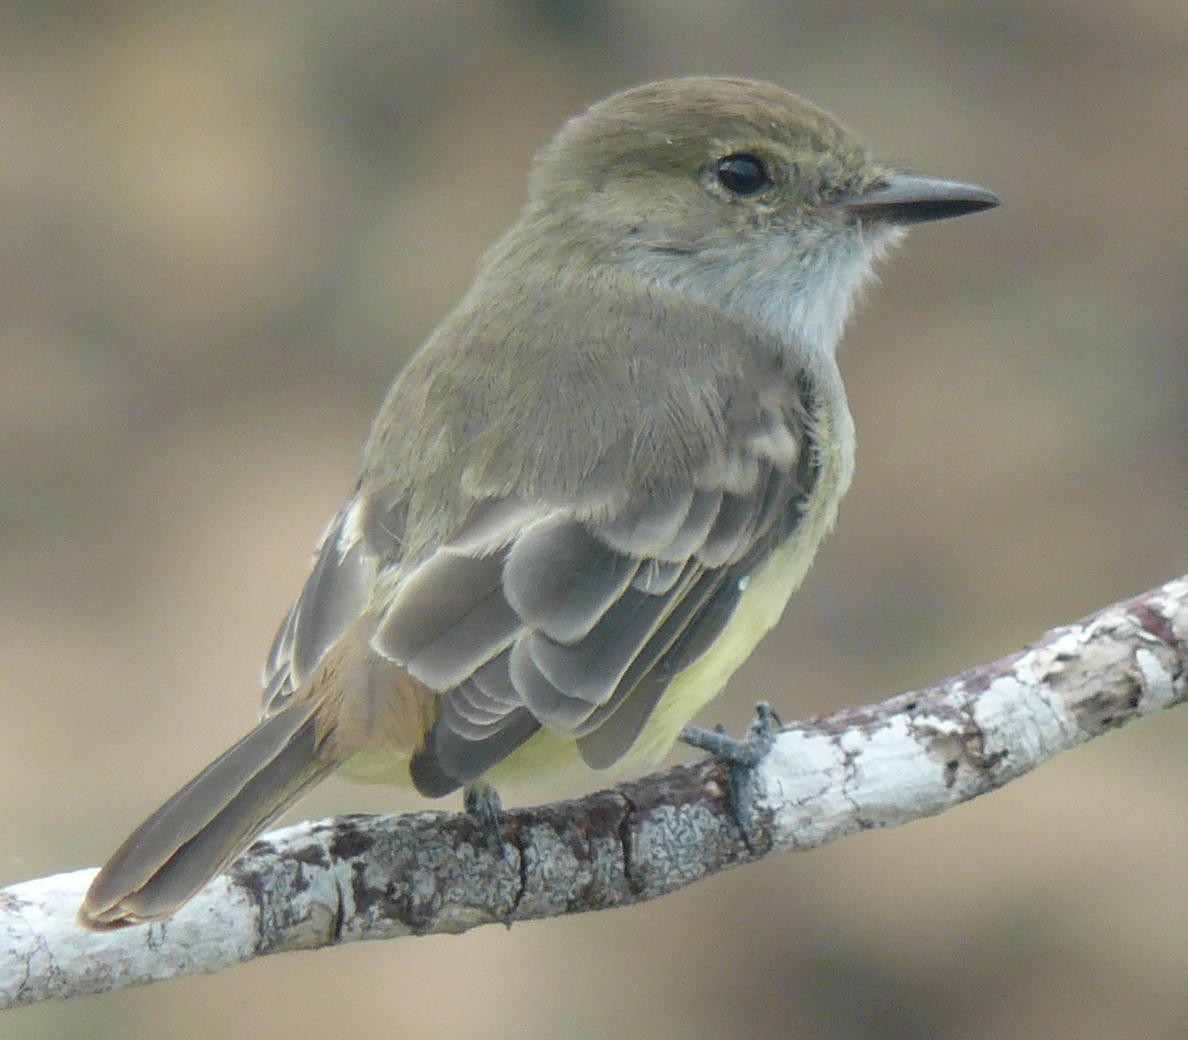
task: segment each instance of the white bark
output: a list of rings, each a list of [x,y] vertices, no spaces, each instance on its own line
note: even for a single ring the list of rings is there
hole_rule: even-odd
[[[96,992],[183,975],[213,972],[262,954],[429,932],[461,932],[485,923],[506,923],[640,902],[774,851],[813,848],[862,829],[908,823],[995,789],[1059,754],[1114,728],[1188,699],[1188,581],[1188,576],[1049,634],[1028,649],[920,691],[790,725],[778,733],[757,765],[734,776],[719,762],[706,759],[575,801],[505,814],[502,847],[491,849],[468,817],[431,812],[398,818],[354,816],[301,824],[265,835],[228,871],[167,922],[94,932],[79,925],[74,916],[93,869],[18,884],[0,892],[0,1008]],[[732,797],[738,796],[747,834],[739,830]]]

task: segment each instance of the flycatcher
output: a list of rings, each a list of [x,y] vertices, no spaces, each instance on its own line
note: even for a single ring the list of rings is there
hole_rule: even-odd
[[[688,78],[647,85],[612,96],[569,122],[535,160],[523,214],[485,258],[472,288],[397,377],[373,425],[356,489],[328,529],[303,590],[280,629],[268,658],[262,721],[141,824],[96,876],[80,914],[90,924],[149,921],[172,913],[239,854],[262,828],[312,784],[338,768],[355,779],[404,783],[433,798],[474,783],[540,776],[578,761],[595,770],[657,761],[772,627],[803,577],[851,479],[855,435],[834,353],[839,335],[873,263],[910,224],[966,214],[998,204],[985,189],[912,173],[878,160],[822,110],[775,86],[740,79]]]

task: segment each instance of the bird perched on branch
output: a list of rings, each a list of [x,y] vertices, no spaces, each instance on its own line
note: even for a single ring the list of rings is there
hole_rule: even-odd
[[[831,525],[853,469],[854,434],[834,351],[858,290],[906,225],[974,212],[998,203],[982,188],[914,173],[878,160],[822,110],[775,86],[740,79],[686,78],[646,85],[609,97],[568,123],[536,159],[521,217],[488,253],[469,292],[398,376],[373,423],[357,488],[334,520],[268,658],[262,721],[144,822],[97,874],[80,914],[93,926],[154,920],[172,913],[240,853],[271,819],[329,772],[409,784],[431,798],[474,784],[542,775],[578,762],[596,770],[658,760],[775,623]]]

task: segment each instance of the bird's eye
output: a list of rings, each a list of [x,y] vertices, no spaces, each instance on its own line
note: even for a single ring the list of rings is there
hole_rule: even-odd
[[[719,183],[728,191],[735,195],[744,196],[753,195],[772,185],[772,180],[765,163],[753,155],[741,153],[727,156],[718,161],[716,172]]]

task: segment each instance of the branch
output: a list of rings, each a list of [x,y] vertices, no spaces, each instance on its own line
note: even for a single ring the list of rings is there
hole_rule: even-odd
[[[214,972],[257,956],[361,940],[446,932],[634,904],[776,851],[811,849],[860,830],[900,824],[934,814],[1000,787],[1068,749],[1188,698],[1188,575],[1051,633],[1023,651],[954,676],[933,687],[790,725],[776,734],[759,763],[734,778],[720,762],[708,759],[576,800],[505,813],[502,847],[491,848],[468,816],[436,812],[404,816],[350,816],[300,824],[262,836],[233,867],[169,920],[152,924],[92,932],[76,923],[75,913],[94,871],[87,869],[0,889],[0,1008],[93,993],[184,975]],[[730,791],[741,797],[737,815]]]

